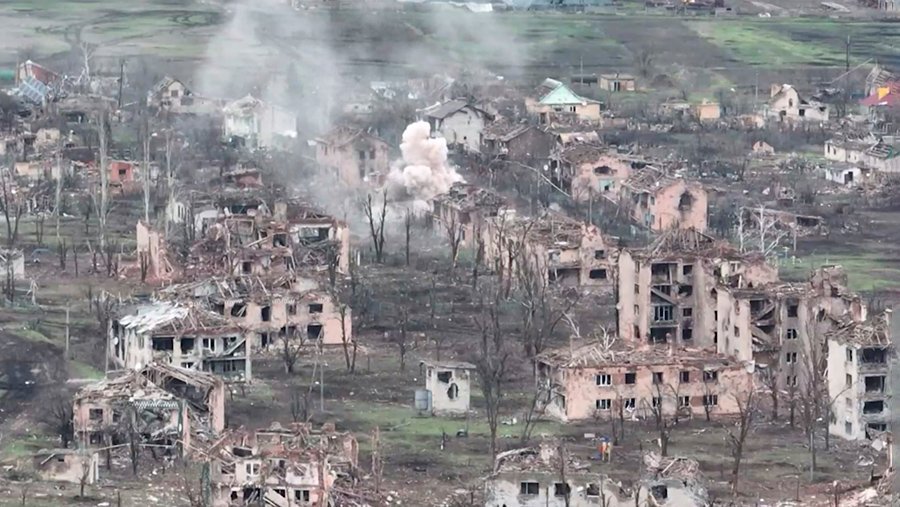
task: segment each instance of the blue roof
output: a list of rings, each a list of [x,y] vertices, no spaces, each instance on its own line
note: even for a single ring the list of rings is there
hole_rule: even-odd
[[[18,88],[19,94],[23,96],[31,102],[38,105],[43,104],[47,96],[50,92],[50,88],[40,81],[33,77],[30,77],[21,83]]]

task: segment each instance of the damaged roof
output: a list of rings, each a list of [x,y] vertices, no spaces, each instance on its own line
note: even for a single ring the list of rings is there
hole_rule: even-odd
[[[654,193],[659,190],[670,186],[679,180],[666,174],[661,170],[651,166],[647,166],[639,170],[634,172],[623,182],[623,186],[628,187],[639,193]]]
[[[555,79],[547,78],[542,83],[537,89],[536,93],[539,99],[539,103],[543,105],[557,105],[561,106],[568,105],[585,105],[589,103],[599,103],[599,101],[588,99],[580,96],[563,83]]]
[[[539,362],[563,368],[585,368],[672,365],[691,365],[700,366],[704,369],[722,367],[739,367],[739,363],[728,356],[708,350],[683,347],[678,349],[674,354],[670,354],[668,347],[635,347],[629,344],[615,342],[610,348],[596,339],[575,347],[563,347],[546,351],[536,356]]]
[[[424,114],[431,118],[444,119],[453,114],[466,108],[469,108],[484,115],[489,115],[484,110],[462,99],[454,99],[441,104],[437,104],[423,109]]]
[[[499,210],[507,205],[507,200],[502,196],[492,191],[475,185],[462,182],[458,182],[453,184],[447,193],[436,196],[433,200],[437,203],[445,203],[454,207],[462,211],[469,211],[482,208],[486,208],[495,211]]]
[[[886,310],[864,322],[853,321],[848,319],[841,322],[837,328],[826,333],[828,338],[849,346],[858,347],[891,347],[891,334],[890,330],[892,314],[892,310]]]
[[[497,140],[503,142],[507,142],[521,135],[534,127],[526,123],[514,123],[504,118],[499,119],[486,125],[483,131],[483,138],[487,140]]]
[[[180,334],[188,332],[221,331],[225,328],[236,329],[236,327],[221,315],[202,309],[182,304],[165,301],[156,301],[134,306],[118,319],[121,326],[138,334],[173,332]]]
[[[572,164],[579,165],[583,163],[594,162],[605,154],[605,150],[598,146],[587,144],[575,144],[565,147],[560,155],[560,158]]]
[[[387,145],[387,141],[383,140],[375,134],[362,127],[355,127],[346,125],[336,127],[323,136],[315,138],[314,142],[336,148],[340,148],[358,140],[365,140],[382,144]]]

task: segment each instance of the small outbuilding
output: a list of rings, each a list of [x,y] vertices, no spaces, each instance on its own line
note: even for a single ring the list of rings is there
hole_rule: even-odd
[[[629,74],[615,73],[613,74],[603,74],[600,76],[599,83],[601,89],[612,92],[632,92],[636,90],[636,80],[634,76]]]
[[[419,364],[424,370],[426,389],[430,394],[431,401],[430,406],[431,413],[435,415],[448,414],[464,414],[468,412],[470,407],[471,373],[475,369],[475,365],[466,362],[446,361],[437,362],[423,361]]]
[[[42,481],[68,482],[78,484],[82,483],[90,485],[96,483],[99,477],[99,461],[97,453],[85,450],[61,449],[39,450],[33,457],[33,468]]]

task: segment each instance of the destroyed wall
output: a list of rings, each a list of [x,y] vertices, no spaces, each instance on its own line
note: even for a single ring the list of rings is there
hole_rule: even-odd
[[[222,308],[223,315],[236,321],[252,335],[252,347],[261,351],[270,348],[276,351],[280,348],[278,341],[300,336],[303,341],[320,342],[325,345],[341,345],[345,339],[352,342],[352,311],[347,307],[343,322],[332,296],[319,291],[301,294],[288,293],[282,294],[272,294],[270,298],[265,298],[258,300],[239,298],[224,301]]]
[[[485,481],[485,507],[629,507],[634,505],[630,495],[626,494],[619,486],[601,475],[568,470],[566,474],[568,488],[570,492],[568,500],[563,494],[565,490],[558,471],[548,471],[536,469],[495,473]]]
[[[121,391],[114,391],[122,386],[110,386],[110,392],[105,391],[106,384],[101,383],[91,392],[82,391],[76,394],[73,406],[73,428],[76,439],[81,447],[101,447],[111,445],[126,435],[127,421],[134,420],[136,429],[145,439],[158,440],[167,440],[173,443],[178,440],[187,448],[191,440],[191,410],[186,404],[152,386]]]
[[[657,231],[663,231],[676,227],[684,229],[695,229],[700,232],[705,232],[707,225],[707,218],[708,206],[707,193],[701,184],[680,179],[654,193],[655,203],[651,203],[649,210],[652,215],[651,222],[651,229]]]
[[[136,240],[138,257],[143,257],[142,262],[147,263],[147,274],[150,281],[170,281],[177,276],[175,267],[170,260],[168,256],[168,247],[160,232],[144,222],[139,220],[136,225]]]
[[[602,196],[613,197],[618,194],[618,188],[631,174],[631,163],[620,158],[606,153],[599,152],[596,159],[571,163],[569,170],[572,174],[571,185],[571,196],[576,201],[585,203],[593,199],[597,199]]]
[[[363,133],[349,133],[338,130],[331,135],[316,140],[316,159],[318,164],[330,172],[343,183],[354,188],[360,187],[364,184],[377,185],[388,172],[390,165],[390,147],[385,141]]]
[[[522,253],[523,262],[530,262],[536,273],[546,273],[546,282],[564,287],[585,286],[610,289],[614,288],[616,262],[618,251],[616,244],[607,241],[596,226],[578,223],[563,223],[558,227],[570,229],[569,240],[564,239],[556,241],[552,234],[548,237],[535,235],[528,238]]]
[[[231,459],[214,459],[211,466],[210,479],[214,486],[211,502],[212,507],[231,507],[236,500],[250,504],[258,502],[277,506],[304,505],[325,505],[331,488],[336,480],[327,460],[312,459],[299,453],[275,452],[271,451],[259,456],[250,449],[234,447]]]
[[[33,468],[41,481],[64,482],[80,484],[83,478],[86,484],[91,485],[95,484],[99,478],[99,458],[96,453],[88,451],[79,451],[68,449],[58,449],[46,451],[40,451],[33,456],[32,460]]]
[[[548,415],[564,422],[592,420],[599,416],[603,421],[616,418],[620,405],[628,418],[633,414],[642,418],[652,417],[654,408],[661,405],[664,414],[673,415],[678,411],[699,416],[705,415],[707,405],[713,417],[738,414],[738,404],[730,393],[743,392],[752,387],[752,375],[743,364],[727,360],[714,354],[692,351],[688,353],[676,352],[665,358],[667,352],[633,350],[614,354],[609,363],[597,366],[574,367],[556,366],[538,361],[539,382],[550,381],[555,388],[547,406]],[[644,354],[654,358],[652,364],[642,363]],[[626,360],[632,364],[622,365]]]

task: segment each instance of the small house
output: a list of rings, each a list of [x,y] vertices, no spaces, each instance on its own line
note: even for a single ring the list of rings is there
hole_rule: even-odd
[[[610,92],[623,92],[625,91],[632,92],[636,90],[636,80],[634,76],[629,74],[624,74],[617,73],[613,74],[604,74],[600,76],[599,84],[601,89]]]
[[[99,477],[99,461],[97,453],[84,449],[79,450],[67,449],[39,450],[32,458],[33,467],[40,480],[54,482],[66,482],[78,484],[82,483],[89,485],[96,483]]]
[[[769,144],[764,141],[758,141],[753,144],[752,149],[753,155],[762,157],[774,155],[775,151],[773,147]]]
[[[557,80],[548,78],[544,80],[531,96],[526,98],[525,105],[529,114],[537,117],[540,124],[549,124],[561,121],[569,121],[599,123],[601,119],[601,102],[583,97],[577,94],[569,87]]]
[[[829,109],[828,105],[812,99],[804,99],[793,86],[786,84],[773,84],[770,91],[770,99],[768,103],[768,116],[782,122],[801,121],[824,122],[829,120]]]
[[[423,109],[424,116],[431,126],[432,132],[439,132],[447,141],[448,146],[460,146],[464,151],[476,153],[480,151],[482,135],[486,122],[492,120],[492,115],[482,109],[463,100],[457,99]]]
[[[466,414],[470,409],[471,375],[476,366],[465,362],[443,361],[438,362],[422,361],[419,367],[424,367],[425,371],[426,390],[430,393],[431,401],[430,407],[432,414]]]

